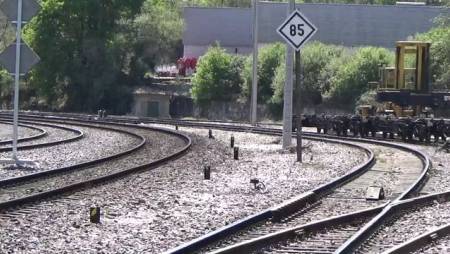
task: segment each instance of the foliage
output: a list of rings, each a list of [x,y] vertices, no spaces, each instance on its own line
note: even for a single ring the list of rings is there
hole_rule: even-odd
[[[324,85],[321,77],[329,63],[335,59],[337,59],[343,54],[343,48],[335,46],[323,44],[319,42],[314,42],[309,44],[302,49],[301,61],[303,76],[301,94],[301,101],[303,105],[315,105],[321,103],[322,99],[322,94],[328,89]],[[270,102],[273,104],[272,109],[276,109],[274,113],[280,113],[282,109],[285,82],[286,66],[284,62],[276,69],[272,85],[274,92]]]
[[[244,58],[226,53],[225,50],[217,46],[209,48],[206,54],[200,58],[197,67],[197,71],[192,80],[192,94],[196,102],[197,103],[202,106],[207,106],[212,100],[227,101],[231,100],[232,96],[240,92],[240,84],[242,81],[240,74],[244,65]]]
[[[330,90],[331,99],[335,102],[352,107],[361,94],[362,94],[368,90],[367,82],[378,80],[379,65],[387,65],[393,63],[393,53],[383,48],[366,47],[358,49],[356,53],[343,65],[339,66],[334,76],[331,80],[332,86]]]
[[[121,100],[116,103],[112,101],[125,89],[126,77],[122,71],[122,59],[116,55],[117,51],[113,40],[119,27],[119,19],[131,19],[139,10],[143,0],[101,0],[97,1],[83,0],[72,1],[68,0],[42,0],[42,9],[38,15],[31,23],[26,32],[26,37],[30,42],[31,46],[37,51],[41,58],[41,62],[32,73],[31,82],[43,98],[55,108],[61,108],[74,111],[94,111],[99,108],[107,108],[111,112],[126,113],[128,102]]]
[[[417,35],[416,38],[418,40],[428,41],[432,43],[430,53],[430,69],[434,88],[441,89],[450,89],[450,26],[442,26],[435,28],[426,33]]]
[[[137,38],[134,46],[133,57],[133,66],[139,70],[135,75],[142,76],[146,70],[153,70],[157,64],[173,62],[182,55],[177,49],[181,46],[181,39],[183,27],[183,22],[180,13],[181,9],[177,2],[162,0],[147,0],[143,5],[141,12],[136,18],[133,25],[135,36],[130,38]],[[125,38],[129,39],[130,37]]]
[[[2,69],[1,71],[0,69],[0,99],[1,103],[0,104],[0,108],[4,107],[2,106],[8,106],[4,103],[10,101],[11,92],[13,81],[12,77],[11,76],[6,70]]]
[[[266,45],[259,50],[258,57],[258,99],[259,103],[265,103],[269,102],[274,93],[272,85],[276,69],[281,64],[285,61],[285,53],[286,49],[284,44],[280,43],[276,43],[274,44]],[[246,98],[250,98],[251,94],[252,80],[252,67],[252,63],[253,56],[248,56],[245,66],[245,69],[243,73],[244,79],[242,90],[242,95]]]

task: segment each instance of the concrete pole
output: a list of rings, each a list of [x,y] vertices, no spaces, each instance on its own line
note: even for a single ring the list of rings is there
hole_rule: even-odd
[[[14,99],[14,103],[13,126],[13,152],[12,159],[18,164],[17,148],[18,138],[18,122],[19,100],[19,92],[20,70],[21,41],[22,23],[22,0],[18,0],[18,9],[16,37],[16,51],[15,74],[15,80]]]
[[[253,44],[254,42],[253,49],[253,67],[252,84],[251,107],[251,123],[252,125],[256,125],[257,119],[257,95],[258,83],[257,85],[258,79],[257,75],[258,55],[258,1],[260,0],[253,0]]]
[[[284,89],[284,95],[283,118],[283,141],[282,145],[283,149],[288,148],[292,143],[292,123],[293,101],[293,59],[294,51],[291,46],[286,44],[286,77]],[[287,17],[295,10],[295,0],[290,0],[287,11]]]

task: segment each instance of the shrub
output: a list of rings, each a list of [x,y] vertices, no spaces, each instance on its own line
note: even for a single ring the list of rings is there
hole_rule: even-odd
[[[432,43],[430,51],[430,69],[433,83],[435,88],[440,89],[450,89],[450,26],[442,27],[435,28],[426,33],[420,34],[416,36],[416,40],[428,41]]]
[[[273,95],[274,91],[271,84],[272,84],[275,74],[276,69],[285,61],[285,53],[286,49],[284,44],[280,43],[276,43],[274,44],[266,45],[259,50],[258,59],[258,103],[268,103]],[[245,68],[243,72],[243,77],[244,81],[242,89],[242,95],[246,98],[250,98],[252,85],[252,56],[249,56],[245,63]]]
[[[344,106],[353,107],[356,101],[364,92],[368,91],[368,82],[378,80],[379,66],[384,65],[393,64],[393,53],[384,48],[366,47],[356,50],[358,51],[342,64],[338,66],[335,75],[331,79],[331,85],[330,92],[331,100]]]
[[[207,106],[212,100],[227,101],[231,100],[232,96],[240,92],[240,87],[242,82],[241,73],[244,63],[243,57],[231,55],[225,52],[225,50],[217,46],[209,48],[206,54],[199,59],[197,71],[192,80],[192,94],[196,103],[202,106]]]
[[[302,50],[301,63],[303,71],[303,75],[301,96],[301,100],[304,105],[315,104],[321,103],[322,98],[321,94],[327,90],[322,79],[322,73],[325,72],[327,65],[334,60],[339,58],[343,53],[343,48],[338,46],[328,45],[319,42],[315,42],[308,45]],[[283,102],[286,67],[284,62],[275,70],[275,77],[272,83],[272,88],[274,92],[271,102],[282,104]]]

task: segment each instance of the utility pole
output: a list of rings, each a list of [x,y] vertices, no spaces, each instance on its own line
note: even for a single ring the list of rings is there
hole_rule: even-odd
[[[254,42],[253,49],[253,67],[252,84],[251,107],[251,112],[250,110],[251,116],[251,123],[252,125],[256,125],[257,119],[257,102],[258,78],[257,74],[258,66],[258,1],[260,0],[253,0],[253,44]]]
[[[286,47],[286,77],[284,89],[284,95],[283,118],[283,141],[282,145],[283,149],[288,148],[292,143],[292,128],[293,96],[293,59],[294,51],[292,47],[287,44]],[[295,9],[295,0],[290,0],[287,11],[287,18]]]

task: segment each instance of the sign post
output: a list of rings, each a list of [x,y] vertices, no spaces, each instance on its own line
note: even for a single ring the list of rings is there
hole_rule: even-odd
[[[13,125],[13,150],[12,161],[4,160],[0,161],[4,163],[11,163],[16,166],[20,166],[26,164],[34,164],[33,162],[25,161],[20,161],[17,154],[18,132],[19,93],[20,76],[28,72],[32,66],[36,64],[39,60],[39,57],[21,40],[22,30],[22,25],[28,21],[39,11],[40,7],[36,0],[6,0],[1,4],[0,8],[12,23],[16,25],[16,42],[0,54],[0,62],[10,74],[14,76],[14,102]]]
[[[301,13],[296,9],[283,23],[277,30],[277,31],[284,40],[296,50],[295,57],[295,72],[296,96],[296,115],[297,137],[297,161],[302,162],[302,123],[300,95],[301,85],[301,58],[300,50],[303,45],[317,32],[317,28]]]
[[[292,145],[292,133],[293,99],[293,75],[294,55],[294,51],[290,45],[286,45],[286,74],[284,90],[283,97],[284,97],[283,104],[283,137],[282,148],[286,149]],[[291,14],[295,9],[295,0],[290,0],[287,10],[287,16],[291,15]]]

